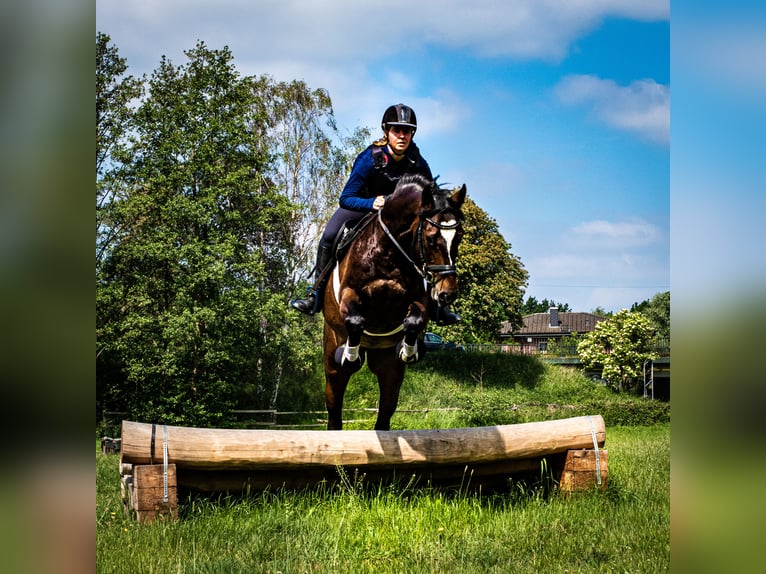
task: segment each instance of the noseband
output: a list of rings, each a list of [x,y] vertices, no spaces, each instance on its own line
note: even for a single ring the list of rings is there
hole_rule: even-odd
[[[425,221],[441,230],[449,230],[456,229],[460,224],[463,217],[462,213],[448,206],[444,208],[421,212],[418,216],[418,225],[414,241],[417,245],[419,258],[422,262],[422,266],[417,265],[402,247],[382,220],[382,207],[378,212],[378,221],[385,234],[424,280],[431,286],[444,276],[457,275],[456,265],[442,265],[428,264],[424,247],[423,230]],[[434,221],[433,217],[443,213],[449,213],[455,216],[455,223],[445,224]]]

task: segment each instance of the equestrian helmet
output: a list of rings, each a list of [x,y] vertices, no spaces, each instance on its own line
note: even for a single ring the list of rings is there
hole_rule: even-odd
[[[414,133],[417,128],[417,121],[415,113],[410,107],[400,103],[395,105],[389,106],[384,113],[382,120],[381,126],[384,131],[388,131],[389,127],[394,125],[411,127]]]

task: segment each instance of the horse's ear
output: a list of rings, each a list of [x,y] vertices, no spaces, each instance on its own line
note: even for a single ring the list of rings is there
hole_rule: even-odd
[[[456,188],[453,192],[451,196],[451,201],[455,203],[458,208],[462,206],[466,197],[466,192],[467,192],[465,183],[460,188]]]
[[[439,189],[434,179],[430,185],[423,185],[421,192],[421,205],[434,205],[434,193]]]

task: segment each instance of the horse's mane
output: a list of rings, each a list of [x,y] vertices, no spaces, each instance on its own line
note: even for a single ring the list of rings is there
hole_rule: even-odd
[[[400,197],[404,197],[416,192],[421,195],[426,190],[430,191],[430,196],[433,198],[434,208],[438,210],[455,207],[450,200],[452,194],[454,190],[448,187],[438,185],[435,179],[432,180],[420,174],[405,174],[398,182],[393,195]]]
[[[394,191],[394,194],[403,194],[410,191],[413,185],[418,189],[416,190],[420,192],[429,187],[436,188],[435,182],[420,174],[404,174],[399,180]]]

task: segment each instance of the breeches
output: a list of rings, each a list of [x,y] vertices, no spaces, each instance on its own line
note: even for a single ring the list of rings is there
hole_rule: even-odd
[[[366,213],[356,211],[348,210],[344,208],[338,208],[330,219],[323,233],[319,242],[319,247],[324,247],[328,249],[332,248],[335,238],[346,222],[353,220],[362,218]]]

